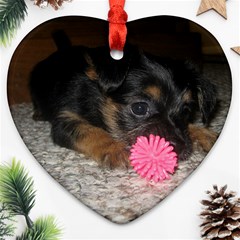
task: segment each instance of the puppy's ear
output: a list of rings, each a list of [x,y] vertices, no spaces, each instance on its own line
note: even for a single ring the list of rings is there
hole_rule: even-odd
[[[110,50],[106,47],[107,48],[102,48],[96,49],[97,51],[92,52],[91,57],[92,59],[98,75],[99,77],[99,82],[98,80],[99,85],[104,92],[108,92],[108,93],[112,92],[122,85],[128,74],[129,69],[132,61],[135,56],[136,58],[136,50],[130,47],[125,47],[124,51],[124,55],[122,59],[118,60],[113,59],[110,54]]]
[[[202,115],[202,120],[204,124],[208,123],[216,106],[217,98],[216,100],[216,95],[217,95],[215,86],[210,80],[206,78],[202,75],[197,67],[192,62],[186,61],[184,62],[178,61],[174,63],[174,78],[176,78],[176,83],[179,87],[181,89],[189,88],[192,91],[194,100],[197,104],[200,111]]]
[[[217,100],[216,95],[217,94],[216,91],[215,85],[213,84],[208,80],[201,76],[197,78],[196,84],[197,90],[197,94],[200,112],[202,113],[202,117],[203,123],[207,123],[209,121],[214,109],[215,109]]]

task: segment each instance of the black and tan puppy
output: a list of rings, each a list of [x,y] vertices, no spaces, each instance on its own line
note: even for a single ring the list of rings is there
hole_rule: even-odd
[[[200,128],[190,124],[197,110],[201,112],[203,121],[207,122],[214,108],[216,100],[214,86],[198,74],[188,64],[167,62],[145,54],[132,47],[125,47],[124,56],[122,60],[115,60],[111,58],[108,47],[103,47],[92,49],[81,47],[71,47],[68,43],[64,48],[61,44],[59,50],[37,65],[31,75],[30,87],[35,111],[34,116],[35,120],[45,120],[50,121],[52,128],[52,137],[54,142],[59,145],[83,153],[97,161],[100,165],[112,168],[119,167],[126,167],[130,164],[128,159],[130,146],[136,141],[137,136],[143,135],[156,134],[166,138],[174,147],[180,159],[185,160],[192,151],[192,142],[197,140],[207,152],[216,139],[216,135],[205,128]]]

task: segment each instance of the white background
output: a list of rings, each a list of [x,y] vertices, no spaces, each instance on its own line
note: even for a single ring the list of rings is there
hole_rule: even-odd
[[[1,136],[1,154],[0,161],[10,163],[13,156],[23,163],[33,177],[37,191],[36,204],[30,215],[33,220],[40,216],[47,215],[54,215],[58,220],[59,225],[63,228],[63,239],[200,239],[200,232],[199,225],[201,221],[198,216],[201,210],[200,200],[206,197],[205,191],[212,188],[213,184],[223,185],[228,184],[228,189],[239,191],[239,114],[239,73],[240,57],[229,48],[240,45],[240,3],[236,0],[230,0],[226,1],[228,17],[227,21],[213,10],[197,17],[196,14],[201,0],[176,1],[165,0],[148,1],[126,0],[125,9],[129,17],[129,21],[149,16],[166,15],[185,17],[201,25],[213,34],[219,42],[227,57],[232,71],[233,91],[231,108],[225,126],[219,139],[205,160],[188,179],[160,204],[143,216],[129,224],[119,225],[110,222],[86,207],[67,192],[44,171],[33,157],[22,141],[14,125],[8,106],[6,88],[8,68],[12,55],[15,49],[28,32],[47,20],[61,16],[70,15],[89,16],[106,19],[109,8],[107,0],[75,0],[71,3],[64,2],[62,10],[54,11],[50,6],[46,9],[41,9],[33,5],[33,1],[27,1],[28,9],[28,14],[12,44],[6,48],[1,48],[0,57],[1,55],[0,76],[1,86],[0,90]],[[17,233],[21,233],[25,226],[23,218],[19,218]]]

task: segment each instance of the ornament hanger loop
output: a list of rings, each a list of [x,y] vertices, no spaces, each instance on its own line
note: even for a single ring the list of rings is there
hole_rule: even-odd
[[[126,24],[128,17],[127,13],[124,10],[124,8],[125,0],[109,0],[110,9],[108,13],[109,29],[109,45],[111,52],[111,56],[115,59],[121,59],[123,56],[123,51],[126,40],[127,30]]]

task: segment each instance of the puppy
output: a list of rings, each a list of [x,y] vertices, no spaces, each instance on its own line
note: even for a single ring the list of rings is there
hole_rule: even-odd
[[[131,46],[126,46],[124,50],[124,57],[120,60],[115,60],[111,58],[108,47],[89,48],[78,46],[70,46],[68,41],[58,43],[58,51],[39,63],[31,73],[30,86],[34,109],[33,119],[48,121],[52,124],[51,133],[54,142],[60,146],[75,150],[94,159],[102,166],[112,168],[129,166],[129,149],[138,136],[153,134],[163,137],[172,144],[180,160],[186,160],[192,151],[192,142],[198,141],[204,150],[209,151],[217,136],[205,128],[201,128],[191,124],[197,111],[200,111],[203,122],[207,123],[214,109],[216,102],[216,96],[215,89],[212,83],[202,77],[188,64],[163,60],[157,57],[146,54]]]

